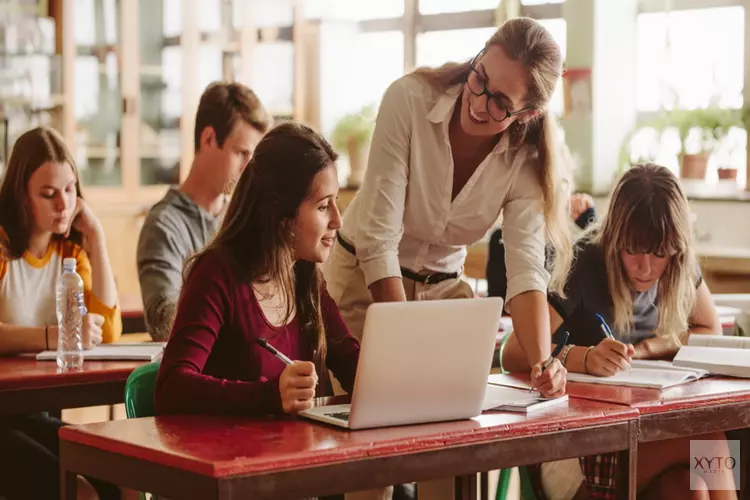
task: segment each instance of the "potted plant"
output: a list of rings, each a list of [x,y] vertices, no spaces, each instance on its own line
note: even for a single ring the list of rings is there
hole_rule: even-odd
[[[336,149],[346,152],[349,159],[350,171],[348,182],[348,187],[358,187],[363,180],[366,167],[370,140],[374,129],[375,117],[374,105],[367,105],[358,112],[347,114],[338,121],[331,134],[331,142]]]

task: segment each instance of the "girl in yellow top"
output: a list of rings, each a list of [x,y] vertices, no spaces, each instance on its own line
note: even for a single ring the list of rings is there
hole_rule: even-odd
[[[82,198],[78,173],[72,158],[59,134],[49,128],[37,128],[24,133],[15,143],[0,190],[0,355],[30,353],[57,348],[57,329],[55,291],[64,256],[77,259],[77,271],[83,279],[85,303],[89,312],[83,320],[83,343],[86,350],[101,342],[113,342],[121,335],[122,327],[115,282],[109,261],[102,226]],[[0,420],[0,496],[11,500],[17,498],[59,498],[57,429],[63,423],[42,413],[38,415],[20,415]],[[92,481],[95,490],[82,479],[84,498],[111,497],[108,487]]]

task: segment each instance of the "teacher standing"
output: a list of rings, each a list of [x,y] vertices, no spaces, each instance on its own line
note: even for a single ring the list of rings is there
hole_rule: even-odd
[[[570,266],[572,249],[567,224],[567,199],[558,165],[557,125],[548,110],[548,103],[562,72],[561,50],[546,29],[530,18],[515,18],[504,23],[470,62],[446,64],[439,68],[421,68],[393,82],[387,90],[378,113],[364,183],[345,213],[337,243],[324,269],[329,291],[353,335],[361,338],[366,308],[373,302],[473,297],[469,284],[461,278],[468,246],[482,238],[502,214],[506,250],[508,287],[506,301],[518,338],[532,370],[532,381],[545,395],[558,396],[565,391],[565,369],[556,361],[542,373],[541,365],[550,355],[550,327],[546,296],[548,288],[560,291]],[[545,268],[545,243],[552,245],[556,256],[551,276]]]

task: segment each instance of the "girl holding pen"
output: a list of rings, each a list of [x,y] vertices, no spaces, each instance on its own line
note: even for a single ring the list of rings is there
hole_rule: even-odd
[[[628,368],[633,358],[654,359],[672,357],[690,334],[721,334],[721,325],[708,287],[702,279],[694,252],[689,207],[678,180],[667,168],[651,164],[633,166],[622,178],[613,191],[608,211],[604,219],[578,242],[575,249],[576,259],[565,288],[566,298],[553,293],[548,298],[553,341],[559,341],[564,332],[570,332],[569,342],[559,354],[560,361],[570,371],[607,377]],[[723,499],[736,498],[734,483],[730,474],[723,477],[727,491],[698,492],[690,489],[690,439],[674,439],[639,445],[640,449],[637,476],[638,498],[690,498]],[[550,500],[569,498],[615,498],[617,493],[614,477],[616,458],[613,454],[543,464],[539,476],[540,490]],[[529,371],[518,341],[511,337],[503,350],[503,368],[512,371]],[[727,456],[724,433],[690,438],[716,441],[717,456]]]
[[[335,202],[338,192],[336,153],[323,138],[304,125],[285,123],[271,130],[258,145],[237,186],[221,227],[212,243],[188,262],[170,340],[163,356],[156,388],[155,405],[158,414],[191,413],[241,414],[259,417],[296,413],[312,407],[319,379],[326,385],[329,378],[323,375],[329,367],[345,389],[352,392],[360,346],[348,331],[326,290],[318,265],[327,258],[342,220]]]

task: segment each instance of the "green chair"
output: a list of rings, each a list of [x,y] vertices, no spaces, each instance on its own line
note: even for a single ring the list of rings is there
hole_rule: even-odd
[[[126,382],[124,398],[127,418],[135,418],[155,416],[154,403],[154,396],[156,383],[160,362],[158,361],[141,366],[134,370],[129,376]]]
[[[126,382],[124,399],[127,418],[137,418],[155,416],[154,403],[154,396],[156,383],[160,362],[159,361],[147,364],[136,369],[130,374]],[[140,500],[147,500],[146,493],[140,492]],[[158,500],[157,495],[151,495],[151,500]]]

